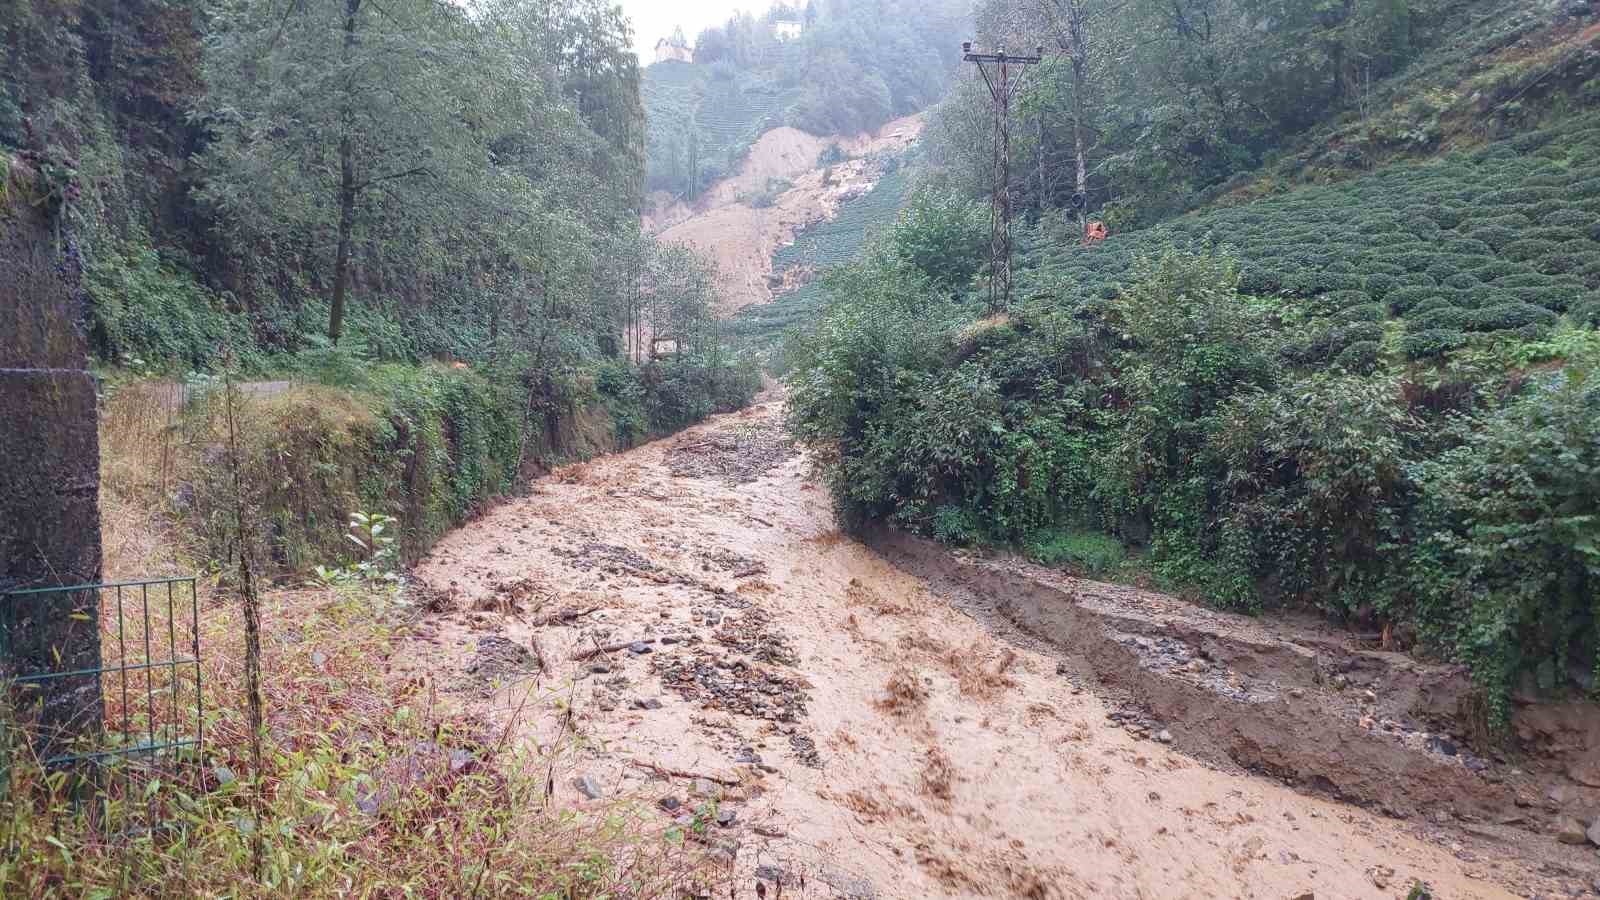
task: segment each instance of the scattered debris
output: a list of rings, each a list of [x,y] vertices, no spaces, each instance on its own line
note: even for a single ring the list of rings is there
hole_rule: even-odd
[[[669,451],[667,462],[674,477],[701,478],[718,478],[735,485],[751,482],[793,457],[798,451],[781,422],[751,424],[698,436],[680,442]]]

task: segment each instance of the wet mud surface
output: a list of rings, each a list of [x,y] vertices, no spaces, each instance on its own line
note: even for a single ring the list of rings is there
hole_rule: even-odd
[[[1593,849],[1563,846],[1547,833],[1552,816],[1586,800],[1581,788],[1554,804],[1532,772],[1476,754],[1449,729],[1460,692],[1456,672],[1350,650],[1331,632],[1291,631],[1206,612],[1158,594],[1080,581],[999,559],[979,559],[887,533],[860,542],[839,534],[825,492],[781,433],[781,400],[772,399],[629,454],[562,469],[442,542],[414,573],[435,600],[410,637],[404,666],[534,747],[563,748],[555,762],[557,800],[587,809],[629,804],[666,829],[681,828],[740,896],[827,897],[1402,897],[1421,880],[1439,897],[1572,896],[1589,892],[1600,862]]]

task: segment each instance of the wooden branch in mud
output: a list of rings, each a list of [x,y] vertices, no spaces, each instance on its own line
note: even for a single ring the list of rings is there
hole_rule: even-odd
[[[536,627],[543,627],[558,624],[563,624],[577,620],[598,611],[601,607],[595,606],[584,609],[567,608],[535,619],[530,624]]]
[[[738,787],[741,783],[736,779],[731,779],[664,767],[654,763],[636,759],[630,761],[631,765],[647,770],[663,778],[696,779],[703,779],[725,787]]]
[[[599,655],[616,652],[626,649],[635,644],[640,643],[650,644],[656,642],[654,638],[627,640],[598,646],[576,653],[569,658],[573,661],[585,661]]]
[[[537,637],[530,637],[530,646],[534,657],[541,673],[549,673],[549,668],[539,643]]]

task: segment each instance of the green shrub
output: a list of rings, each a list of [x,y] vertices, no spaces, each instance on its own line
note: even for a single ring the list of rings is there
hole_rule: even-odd
[[[1476,310],[1470,314],[1470,320],[1463,326],[1441,324],[1441,327],[1463,327],[1467,330],[1478,331],[1500,331],[1517,329],[1534,324],[1553,325],[1557,320],[1558,316],[1550,310],[1524,303],[1516,303]]]
[[[1402,287],[1390,293],[1387,298],[1389,304],[1397,314],[1404,315],[1413,310],[1425,301],[1436,298],[1443,299],[1449,302],[1452,292],[1430,287]]]
[[[1331,317],[1333,321],[1340,323],[1348,323],[1363,322],[1380,323],[1388,319],[1388,309],[1380,304],[1368,303],[1346,307],[1338,311]]]
[[[1374,272],[1366,276],[1363,283],[1363,290],[1376,301],[1385,301],[1398,286],[1396,278],[1390,274]],[[1241,281],[1241,290],[1244,285]]]
[[[1334,360],[1333,366],[1350,374],[1357,375],[1370,375],[1380,366],[1382,357],[1381,345],[1375,341],[1360,341],[1351,344],[1343,349]]]
[[[1400,346],[1401,351],[1408,359],[1420,360],[1440,357],[1465,345],[1467,339],[1459,330],[1424,330],[1407,334],[1401,339]]]
[[[89,334],[97,357],[126,363],[136,357],[150,368],[182,371],[210,368],[222,347],[232,344],[249,345],[250,327],[244,318],[228,311],[221,300],[199,284],[193,275],[161,260],[155,251],[144,247],[93,255],[85,271],[84,285],[89,302]]]
[[[1421,331],[1441,329],[1455,331],[1467,330],[1470,324],[1475,320],[1473,312],[1453,306],[1437,307],[1420,313],[1414,312],[1408,319],[1408,327]]]
[[[1521,239],[1506,245],[1502,248],[1502,252],[1505,257],[1516,262],[1528,262],[1550,254],[1557,249],[1557,244],[1552,241],[1537,239]]]
[[[1047,566],[1067,568],[1075,573],[1091,577],[1100,577],[1114,573],[1123,566],[1127,554],[1121,542],[1105,534],[1078,530],[1048,529],[1029,535],[1024,544],[1026,555],[1034,561]]]
[[[1596,596],[1600,594],[1600,431],[1600,384],[1587,369],[1573,369],[1536,380],[1530,389],[1507,405],[1472,422],[1459,448],[1415,465],[1413,476],[1422,488],[1420,543],[1408,573],[1428,637],[1467,662],[1489,693],[1495,723],[1505,725],[1509,715],[1509,695],[1521,673],[1532,673],[1544,690],[1563,687],[1572,665],[1597,672]]]

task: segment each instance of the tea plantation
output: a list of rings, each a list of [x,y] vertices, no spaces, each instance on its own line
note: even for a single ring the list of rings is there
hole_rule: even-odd
[[[913,176],[898,167],[881,178],[869,193],[843,204],[837,217],[806,232],[793,244],[778,251],[774,257],[774,270],[779,273],[795,266],[811,265],[815,270],[815,279],[798,289],[778,296],[770,304],[748,307],[725,325],[725,332],[739,344],[754,349],[768,349],[790,326],[812,322],[822,301],[821,285],[816,279],[829,269],[855,259],[872,236],[885,230],[895,222],[910,193]]]
[[[1074,301],[1115,296],[1137,258],[1157,256],[1172,249],[1227,253],[1240,261],[1242,292],[1302,298],[1312,312],[1338,324],[1325,343],[1305,351],[1354,361],[1394,350],[1413,360],[1435,356],[1467,343],[1472,335],[1510,333],[1525,338],[1538,338],[1564,315],[1579,323],[1600,324],[1600,116],[1588,115],[1470,152],[1453,153],[1422,164],[1397,165],[1343,184],[1313,187],[1239,207],[1192,214],[1152,228],[1112,238],[1099,246],[1045,245],[1027,253],[1023,292]],[[1394,318],[1402,327],[1385,327]]]

